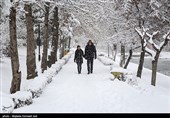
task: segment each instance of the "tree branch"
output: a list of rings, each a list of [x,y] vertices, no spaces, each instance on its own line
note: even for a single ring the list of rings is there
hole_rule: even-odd
[[[157,52],[160,50],[160,47],[156,44],[153,42],[153,37],[159,33],[159,31],[155,31],[157,32],[153,32],[153,34],[150,34],[146,32],[146,34],[149,38],[149,41],[148,41]]]

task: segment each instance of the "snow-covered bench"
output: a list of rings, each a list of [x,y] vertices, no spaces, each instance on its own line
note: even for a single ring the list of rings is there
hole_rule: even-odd
[[[123,80],[124,76],[123,78],[124,74],[124,69],[120,67],[116,67],[112,66],[111,69],[110,73],[111,71],[111,73],[114,77],[115,80],[116,78],[122,81],[125,81]]]
[[[111,66],[110,70],[111,74],[115,77],[110,80],[112,80],[117,79],[121,81],[125,82],[131,85],[137,85],[138,81],[137,83],[137,78],[134,74],[134,73],[126,69],[120,68],[122,67],[115,66]]]

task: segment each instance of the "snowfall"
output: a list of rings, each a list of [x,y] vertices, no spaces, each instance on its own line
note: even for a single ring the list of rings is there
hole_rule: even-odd
[[[3,57],[0,61],[0,75],[1,106],[0,104],[1,113],[170,113],[170,77],[157,73],[157,80],[156,87],[150,85],[151,81],[151,70],[144,68],[141,80],[140,78],[136,78],[137,64],[130,63],[127,70],[122,69],[118,66],[119,62],[119,58],[118,56],[115,62],[108,58],[105,53],[98,52],[98,58],[94,62],[94,73],[87,75],[87,68],[86,61],[85,59],[82,68],[82,73],[80,74],[77,73],[77,65],[73,62],[74,56],[74,50],[54,64],[54,65],[42,74],[40,72],[40,63],[37,59],[37,68],[39,76],[34,79],[30,80],[26,80],[26,48],[19,48],[20,69],[22,72],[21,91],[11,95],[9,92],[11,84],[12,76],[10,61],[10,58]],[[120,70],[126,73],[127,75],[125,80],[121,81],[117,79],[111,74],[111,70]],[[170,53],[161,54],[161,58],[169,58]],[[38,52],[35,53],[38,55]]]

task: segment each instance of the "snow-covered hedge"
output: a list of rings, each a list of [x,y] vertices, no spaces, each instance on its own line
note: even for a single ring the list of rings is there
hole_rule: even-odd
[[[0,108],[3,113],[12,113],[14,109],[14,108],[18,108],[24,106],[24,105],[28,105],[32,104],[33,100],[33,98],[36,98],[40,96],[40,94],[42,94],[44,88],[50,83],[51,83],[52,79],[62,68],[62,66],[66,64],[71,57],[74,51],[71,50],[70,52],[61,59],[59,60],[49,68],[42,74],[32,80],[31,81],[28,85],[24,90],[25,91],[19,91],[13,94],[9,95],[2,94],[1,97],[2,101],[3,101],[1,105],[0,103]]]
[[[49,77],[51,76],[47,77],[47,74],[45,75],[42,74],[42,75],[35,78],[34,77],[34,81],[33,79],[32,81],[27,87],[26,89],[25,87],[25,90],[31,92],[33,98],[38,97],[39,97],[45,87],[48,83],[48,80],[49,82],[51,78]]]
[[[99,53],[98,56],[98,60],[100,61],[105,65],[113,65],[114,63],[115,62],[106,56],[105,55],[104,53]]]
[[[38,97],[39,97],[43,90],[46,86],[47,84],[51,83],[53,77],[61,70],[63,65],[65,65],[70,58],[73,53],[73,51],[71,51],[61,59],[56,62],[56,63],[51,66],[51,68],[50,68],[45,71],[44,72],[43,74],[35,78],[26,89],[26,91],[30,91],[32,94],[33,98]]]
[[[19,91],[14,94],[11,94],[11,99],[12,97],[15,107],[13,108],[18,108],[24,106],[24,105],[28,105],[32,104],[33,100],[32,99],[32,94],[30,92],[24,91]]]

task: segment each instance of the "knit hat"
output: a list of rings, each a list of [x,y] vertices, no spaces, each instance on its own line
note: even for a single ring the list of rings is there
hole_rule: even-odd
[[[77,45],[77,48],[81,46],[79,45]]]
[[[87,41],[90,43],[91,42],[92,44],[92,40]]]

